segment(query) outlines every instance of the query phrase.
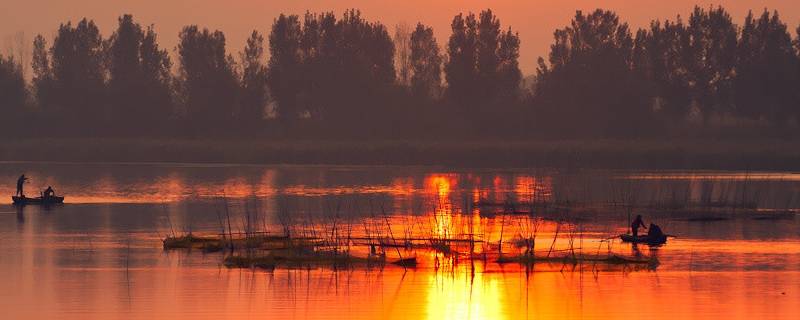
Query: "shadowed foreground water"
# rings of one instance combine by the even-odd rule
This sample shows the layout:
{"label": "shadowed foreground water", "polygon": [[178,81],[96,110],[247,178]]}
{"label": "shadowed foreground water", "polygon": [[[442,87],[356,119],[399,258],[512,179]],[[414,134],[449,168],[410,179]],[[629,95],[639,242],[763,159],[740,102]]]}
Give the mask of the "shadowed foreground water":
{"label": "shadowed foreground water", "polygon": [[[67,205],[49,208],[11,206],[6,198],[0,206],[0,284],[0,308],[5,319],[152,319],[156,318],[235,319],[262,318],[305,319],[494,319],[645,318],[656,319],[712,318],[752,319],[796,319],[800,304],[800,224],[793,210],[799,207],[800,176],[788,173],[698,172],[558,172],[550,170],[475,170],[450,171],[440,168],[378,167],[274,167],[218,165],[5,163],[0,171],[0,194],[11,195],[16,176],[23,172],[32,178],[26,193],[52,185],[67,196]],[[280,215],[321,220],[335,212],[358,224],[383,208],[400,231],[406,221],[425,224],[433,232],[458,233],[467,224],[490,241],[497,241],[501,228],[524,229],[519,218],[469,207],[473,201],[503,201],[510,196],[520,202],[551,201],[606,205],[627,199],[627,203],[650,204],[709,200],[739,207],[759,206],[759,213],[738,209],[723,215],[716,213],[717,221],[690,221],[709,214],[686,210],[650,210],[641,206],[634,210],[678,237],[658,249],[638,248],[643,254],[659,257],[658,267],[643,269],[586,265],[537,264],[529,269],[522,265],[451,259],[437,253],[417,252],[421,264],[413,270],[391,265],[380,268],[279,268],[273,271],[224,268],[221,254],[195,251],[163,251],[160,239],[171,232],[218,233],[221,213],[228,207],[235,230],[243,225],[245,210],[259,212],[264,229],[277,230]],[[632,246],[614,242],[611,249],[601,240],[626,231],[627,211],[623,208],[570,213],[580,221],[580,241],[586,251],[606,251],[633,254]],[[537,250],[547,250],[558,226],[545,218],[538,235]],[[563,247],[566,240],[562,233],[555,247]]]}

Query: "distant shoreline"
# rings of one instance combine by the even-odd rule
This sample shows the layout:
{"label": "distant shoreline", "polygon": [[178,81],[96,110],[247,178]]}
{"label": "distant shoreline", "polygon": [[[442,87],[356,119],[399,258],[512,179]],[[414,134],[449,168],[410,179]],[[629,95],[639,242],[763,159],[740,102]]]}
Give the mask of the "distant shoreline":
{"label": "distant shoreline", "polygon": [[56,138],[52,139],[19,139],[0,142],[0,161],[106,162],[113,163],[205,163],[315,165],[380,165],[466,167],[481,168],[640,169],[750,170],[800,170],[800,144],[794,141],[766,140],[639,140],[633,141],[611,140],[534,140],[504,141],[500,140],[458,141],[382,140],[366,141],[342,140],[284,140],[280,141],[219,139],[207,140],[173,139]]}

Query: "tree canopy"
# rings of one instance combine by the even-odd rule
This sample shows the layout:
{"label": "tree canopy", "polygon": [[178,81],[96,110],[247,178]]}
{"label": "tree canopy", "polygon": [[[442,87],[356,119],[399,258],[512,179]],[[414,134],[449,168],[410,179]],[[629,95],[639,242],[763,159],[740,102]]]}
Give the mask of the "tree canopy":
{"label": "tree canopy", "polygon": [[690,128],[712,128],[726,123],[754,125],[787,133],[796,131],[800,117],[800,28],[790,28],[776,12],[750,13],[739,26],[723,7],[694,8],[685,19],[657,20],[636,31],[612,10],[578,11],[567,25],[554,31],[548,56],[539,59],[536,74],[523,79],[519,66],[521,37],[489,9],[476,13],[459,13],[451,19],[448,41],[440,48],[432,28],[418,22],[413,28],[401,23],[391,35],[384,24],[366,19],[358,9],[348,9],[338,16],[331,12],[279,15],[265,35],[254,29],[236,58],[228,51],[224,32],[191,25],[180,30],[178,46],[171,52],[159,46],[155,26],[142,26],[130,15],[120,15],[116,28],[105,39],[92,19],[62,23],[51,40],[39,34],[33,40],[30,83],[26,83],[24,60],[9,56],[0,58],[0,102],[12,123],[24,117],[42,128],[33,132],[75,134],[222,136],[253,135],[377,137],[497,135],[502,137],[541,136],[635,137],[678,134]]}

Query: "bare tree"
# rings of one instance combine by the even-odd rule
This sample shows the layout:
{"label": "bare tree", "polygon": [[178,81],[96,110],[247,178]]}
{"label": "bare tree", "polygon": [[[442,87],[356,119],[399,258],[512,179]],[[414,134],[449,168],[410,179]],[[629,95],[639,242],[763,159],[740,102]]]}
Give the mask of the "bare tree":
{"label": "bare tree", "polygon": [[31,50],[28,42],[23,31],[20,31],[5,38],[5,46],[6,56],[11,57],[21,66],[21,71],[24,78],[27,79],[29,62],[29,53]]}
{"label": "bare tree", "polygon": [[409,86],[412,75],[411,58],[411,45],[410,40],[412,31],[411,26],[404,22],[396,24],[393,42],[395,47],[395,67],[397,71],[397,81],[402,85]]}

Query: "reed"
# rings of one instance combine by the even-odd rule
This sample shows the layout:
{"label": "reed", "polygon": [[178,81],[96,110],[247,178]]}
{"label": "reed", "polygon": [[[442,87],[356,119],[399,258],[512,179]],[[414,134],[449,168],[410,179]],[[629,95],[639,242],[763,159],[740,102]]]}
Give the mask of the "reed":
{"label": "reed", "polygon": [[[552,210],[531,196],[525,199],[529,214],[507,214],[494,218],[480,218],[474,215],[470,201],[465,201],[463,207],[457,209],[444,199],[435,199],[434,213],[428,217],[428,226],[413,217],[390,217],[383,203],[369,203],[369,218],[357,218],[358,202],[335,199],[322,203],[319,214],[308,213],[304,219],[291,214],[290,206],[282,204],[277,212],[275,229],[271,230],[256,198],[231,203],[227,198],[220,201],[224,206],[217,214],[221,232],[214,234],[196,234],[191,232],[164,237],[163,242],[164,250],[185,249],[199,249],[206,253],[224,251],[222,264],[231,268],[249,268],[271,270],[278,268],[319,267],[346,268],[394,265],[405,268],[413,268],[424,262],[417,259],[416,249],[434,253],[436,270],[444,258],[450,266],[457,266],[462,261],[468,261],[473,271],[477,259],[487,263],[512,263],[531,264],[541,262],[571,264],[589,262],[608,265],[615,264],[622,265],[644,263],[642,259],[612,255],[611,250],[603,256],[599,251],[591,255],[584,252],[584,224],[586,209],[567,211],[558,209]],[[547,250],[538,251],[537,244],[541,237],[541,227],[547,219],[556,222],[552,242]],[[495,221],[499,238],[487,238],[476,228],[478,221]],[[588,195],[576,202],[569,196],[561,196],[560,203],[575,205],[591,201]],[[401,234],[396,232],[397,219],[403,219]],[[481,224],[483,231],[493,234],[485,225]],[[395,257],[387,258],[387,250]]]}

